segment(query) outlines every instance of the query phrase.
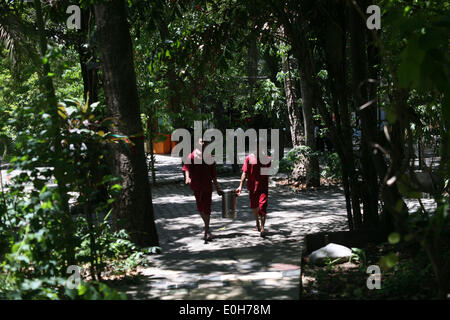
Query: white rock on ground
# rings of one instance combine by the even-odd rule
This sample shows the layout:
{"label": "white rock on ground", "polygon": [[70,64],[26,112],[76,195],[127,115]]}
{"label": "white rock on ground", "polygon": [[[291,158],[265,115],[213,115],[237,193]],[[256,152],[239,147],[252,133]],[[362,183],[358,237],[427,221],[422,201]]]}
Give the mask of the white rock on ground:
{"label": "white rock on ground", "polygon": [[347,261],[352,255],[352,250],[344,246],[337,244],[333,243],[329,243],[329,244],[315,251],[310,254],[309,260],[311,264],[323,265],[328,257],[332,261],[339,259],[339,260],[335,262],[342,262]]}

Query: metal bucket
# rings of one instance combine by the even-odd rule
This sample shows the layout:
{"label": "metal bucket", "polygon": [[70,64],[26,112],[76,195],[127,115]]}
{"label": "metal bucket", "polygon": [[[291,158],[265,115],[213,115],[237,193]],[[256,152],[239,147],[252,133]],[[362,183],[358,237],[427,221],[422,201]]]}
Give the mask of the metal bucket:
{"label": "metal bucket", "polygon": [[236,195],[235,190],[227,190],[223,192],[222,201],[222,218],[236,219]]}

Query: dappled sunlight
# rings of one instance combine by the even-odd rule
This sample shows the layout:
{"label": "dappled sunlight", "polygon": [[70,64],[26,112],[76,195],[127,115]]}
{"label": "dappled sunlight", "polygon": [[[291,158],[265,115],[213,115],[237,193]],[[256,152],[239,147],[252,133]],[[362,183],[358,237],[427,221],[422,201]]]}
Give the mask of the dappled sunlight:
{"label": "dappled sunlight", "polygon": [[[244,190],[237,200],[237,218],[234,220],[221,218],[221,197],[214,192],[212,199],[212,208],[210,228],[214,236],[213,240],[205,244],[203,238],[203,222],[196,208],[194,196],[188,186],[179,183],[171,185],[155,186],[152,191],[154,198],[154,213],[162,250],[162,254],[148,257],[153,266],[143,271],[148,278],[145,285],[130,287],[128,293],[137,297],[157,298],[202,299],[210,297],[249,299],[253,297],[265,297],[287,299],[298,298],[298,286],[303,238],[306,234],[319,231],[346,230],[347,222],[344,196],[340,190],[324,190],[313,192],[294,192],[287,188],[277,187],[270,189],[266,224],[267,236],[262,239],[254,229],[255,223],[253,214],[249,206],[248,190]],[[237,177],[220,178],[221,187],[231,189],[240,181]]]}
{"label": "dappled sunlight", "polygon": [[[450,205],[449,154],[450,101],[448,45],[450,1],[381,1],[382,6],[364,1],[124,1],[7,1],[0,2],[0,299],[87,299],[126,299],[167,299],[297,299],[301,291],[300,273],[308,269],[303,263],[317,261],[306,256],[330,243],[344,245],[345,257],[360,265],[361,277],[369,260],[386,270],[397,274],[392,289],[396,297],[431,297],[448,298]],[[361,298],[360,289],[343,280],[341,288],[327,297]],[[386,257],[368,249],[378,243],[386,247]],[[337,262],[326,249],[326,267]],[[436,290],[422,285],[433,277]],[[321,294],[333,291],[327,285]]]}

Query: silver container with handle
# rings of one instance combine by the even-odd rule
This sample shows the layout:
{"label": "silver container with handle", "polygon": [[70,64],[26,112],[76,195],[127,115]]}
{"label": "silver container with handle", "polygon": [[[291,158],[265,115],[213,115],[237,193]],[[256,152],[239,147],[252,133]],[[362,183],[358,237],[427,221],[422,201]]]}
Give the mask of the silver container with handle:
{"label": "silver container with handle", "polygon": [[235,219],[236,217],[236,195],[235,190],[225,190],[224,192],[223,190],[222,201],[222,218]]}

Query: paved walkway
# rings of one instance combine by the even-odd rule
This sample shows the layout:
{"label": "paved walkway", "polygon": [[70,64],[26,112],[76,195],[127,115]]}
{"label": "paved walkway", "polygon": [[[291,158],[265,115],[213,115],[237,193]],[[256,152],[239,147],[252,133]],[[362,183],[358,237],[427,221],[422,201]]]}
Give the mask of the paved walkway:
{"label": "paved walkway", "polygon": [[[155,154],[155,178],[157,184],[163,184],[172,183],[178,181],[182,181],[184,176],[181,170],[182,164],[181,158],[171,157],[170,154],[166,155]],[[150,181],[152,181],[151,178],[150,176]]]}
{"label": "paved walkway", "polygon": [[[158,182],[152,189],[155,216],[162,254],[150,256],[151,267],[142,270],[143,279],[140,283],[121,288],[133,299],[248,299],[252,300],[269,299],[299,299],[300,265],[304,236],[310,232],[347,230],[347,221],[344,194],[340,188],[312,191],[295,192],[288,188],[276,184],[273,179],[270,183],[268,214],[266,225],[268,232],[267,238],[261,238],[258,232],[252,230],[255,225],[249,202],[247,189],[237,200],[237,216],[235,220],[221,218],[221,197],[213,193],[211,229],[215,237],[213,241],[205,244],[203,240],[203,223],[196,209],[193,193],[183,182],[179,159],[158,154],[156,163]],[[223,190],[236,188],[239,183],[239,176],[218,178]],[[409,207],[418,207],[418,203],[409,202]],[[434,206],[430,201],[426,201],[426,207]]]}
{"label": "paved walkway", "polygon": [[[215,240],[206,244],[202,239],[203,223],[196,209],[193,193],[184,183],[179,159],[164,155],[158,155],[156,161],[157,184],[152,187],[152,192],[156,223],[163,254],[150,256],[151,267],[142,270],[143,280],[137,284],[119,287],[134,299],[285,299],[299,299],[300,263],[304,236],[310,232],[347,230],[347,222],[344,195],[340,188],[315,191],[294,192],[287,187],[276,185],[275,181],[270,182],[267,223],[268,234],[266,238],[259,237],[259,233],[252,230],[255,224],[250,208],[247,189],[237,200],[237,218],[233,220],[221,218],[221,197],[214,193],[212,206],[211,227]],[[218,178],[223,189],[235,189],[239,183],[239,176]],[[8,179],[5,172],[4,181]],[[416,202],[411,206],[419,206]]]}
{"label": "paved walkway", "polygon": [[[126,292],[134,299],[298,299],[301,253],[304,234],[322,231],[346,230],[346,214],[343,193],[339,189],[310,192],[295,193],[285,187],[277,186],[272,182],[270,189],[267,223],[268,234],[267,238],[261,238],[258,232],[252,230],[255,224],[249,205],[247,190],[237,200],[238,215],[235,220],[221,219],[221,197],[214,193],[212,206],[211,229],[216,239],[205,244],[202,238],[203,223],[195,208],[195,200],[190,188],[180,183],[153,186],[153,199],[156,222],[163,254],[149,257],[153,266],[142,271],[147,276],[143,282],[126,288]],[[239,182],[239,177],[218,178],[223,189],[236,188]]]}

